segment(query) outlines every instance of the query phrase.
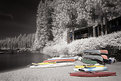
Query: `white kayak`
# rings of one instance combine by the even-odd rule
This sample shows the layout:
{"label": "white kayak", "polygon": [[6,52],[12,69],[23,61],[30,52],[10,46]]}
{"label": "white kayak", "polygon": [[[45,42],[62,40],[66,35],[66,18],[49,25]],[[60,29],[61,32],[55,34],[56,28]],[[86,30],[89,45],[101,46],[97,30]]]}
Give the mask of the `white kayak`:
{"label": "white kayak", "polygon": [[48,68],[57,67],[66,66],[70,66],[75,64],[71,62],[67,62],[69,63],[59,63],[53,64],[41,65],[33,65],[29,67],[31,68]]}
{"label": "white kayak", "polygon": [[61,59],[76,59],[74,60],[78,59],[78,56],[74,57],[62,57],[64,58],[60,57],[56,57],[48,59],[48,60],[52,60]]}
{"label": "white kayak", "polygon": [[77,68],[72,69],[75,71],[83,71],[88,72],[101,71],[106,71],[107,69],[107,67],[92,67],[90,68],[79,68],[81,69]]}

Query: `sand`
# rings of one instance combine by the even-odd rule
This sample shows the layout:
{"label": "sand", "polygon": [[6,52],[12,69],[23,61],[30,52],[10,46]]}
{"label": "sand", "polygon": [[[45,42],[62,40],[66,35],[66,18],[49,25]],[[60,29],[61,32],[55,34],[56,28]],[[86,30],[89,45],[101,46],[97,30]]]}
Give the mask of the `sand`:
{"label": "sand", "polygon": [[[73,72],[73,70],[74,66],[59,67],[53,68],[46,68],[32,69],[28,67],[25,68],[12,71],[0,73],[0,81],[121,81],[121,62],[116,62],[118,63],[110,64],[105,65],[108,67],[108,71],[115,72],[116,72],[117,76],[101,77],[78,77],[70,76],[69,73],[72,72]],[[76,61],[75,64],[83,64],[83,63]]]}

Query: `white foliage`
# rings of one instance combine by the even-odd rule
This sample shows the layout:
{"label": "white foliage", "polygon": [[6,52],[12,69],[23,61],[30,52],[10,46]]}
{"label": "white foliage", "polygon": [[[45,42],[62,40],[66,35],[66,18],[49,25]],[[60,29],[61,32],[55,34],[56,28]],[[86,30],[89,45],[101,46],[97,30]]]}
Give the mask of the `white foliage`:
{"label": "white foliage", "polygon": [[66,29],[65,26],[69,21],[69,18],[67,14],[67,9],[68,9],[70,5],[66,3],[68,2],[65,0],[61,1],[58,1],[58,5],[55,7],[55,11],[53,16],[54,18],[53,17],[54,22],[53,20],[53,26],[54,26],[52,31],[53,33],[55,43],[56,42],[60,42],[58,41],[63,40],[63,36],[64,38],[63,34]]}
{"label": "white foliage", "polygon": [[[75,54],[79,53],[85,49],[96,49],[100,47],[106,47],[108,45],[116,46],[119,45],[120,41],[120,38],[119,38],[121,35],[119,35],[115,33],[110,35],[102,36],[101,36],[97,38],[93,37],[94,38],[83,39],[74,41],[71,43],[67,45],[67,33],[66,26],[69,22],[70,20],[68,12],[68,10],[75,9],[77,10],[78,16],[76,20],[77,20],[77,24],[79,24],[79,22],[81,19],[85,19],[87,21],[88,25],[88,26],[97,25],[98,21],[94,23],[91,18],[90,14],[90,10],[94,7],[95,8],[98,4],[101,7],[101,11],[105,11],[103,5],[105,5],[106,4],[100,5],[99,4],[102,4],[103,1],[101,0],[79,0],[75,2],[76,1],[70,0],[56,0],[54,6],[50,5],[54,10],[54,12],[52,12],[52,21],[53,19],[52,25],[52,29],[51,27],[52,34],[54,39],[52,40],[48,40],[50,35],[48,33],[48,29],[47,22],[48,22],[45,14],[47,13],[45,7],[44,9],[44,5],[40,4],[38,9],[37,26],[37,31],[35,37],[35,41],[34,45],[33,45],[35,49],[43,47],[46,47],[43,50],[45,54],[52,53],[53,55],[53,51],[59,53],[64,53],[63,50],[65,51],[65,49],[69,51],[67,53],[71,54]],[[121,11],[120,8],[117,8],[118,7],[120,7],[120,5],[119,3],[116,7],[116,8],[119,11]],[[99,11],[97,10],[98,12],[95,13],[100,14],[100,9]],[[110,0],[113,2],[115,1]],[[117,0],[116,0],[116,1],[120,2]],[[115,4],[117,4],[116,2]],[[97,7],[96,9],[98,9]],[[113,11],[112,9],[111,11]],[[60,51],[61,50],[63,51]]]}
{"label": "white foliage", "polygon": [[114,46],[121,46],[121,40],[120,42],[121,38],[121,32],[116,32],[118,33],[114,33],[98,37],[93,37],[84,39],[76,40],[69,44],[68,44],[63,41],[60,42],[62,43],[57,43],[56,45],[50,46],[44,48],[43,53],[51,55],[55,55],[66,54],[78,54],[82,53],[83,50],[90,49],[97,49],[106,47],[107,45]]}

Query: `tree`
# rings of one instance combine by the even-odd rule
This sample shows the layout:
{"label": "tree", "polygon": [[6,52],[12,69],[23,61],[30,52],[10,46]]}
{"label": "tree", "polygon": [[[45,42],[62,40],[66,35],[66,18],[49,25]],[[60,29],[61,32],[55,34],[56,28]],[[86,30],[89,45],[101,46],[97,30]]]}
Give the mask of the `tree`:
{"label": "tree", "polygon": [[38,7],[37,22],[37,28],[35,36],[35,41],[33,47],[33,49],[40,49],[46,46],[47,42],[51,40],[53,40],[53,35],[51,31],[52,29],[52,20],[53,22],[52,18],[52,14],[53,10],[51,6],[49,6],[51,3],[51,1],[45,0],[44,3],[41,1]]}
{"label": "tree", "polygon": [[[33,45],[36,50],[36,48],[38,49],[42,48],[47,45],[47,43],[52,41],[53,42],[57,44],[58,43],[65,41],[64,39],[66,38],[66,43],[67,42],[71,42],[67,40],[68,39],[70,39],[69,32],[72,32],[72,41],[74,38],[74,30],[83,27],[87,27],[92,26],[95,28],[99,23],[101,26],[101,32],[102,36],[104,34],[103,29],[104,23],[106,26],[107,21],[114,18],[115,16],[116,18],[119,13],[117,12],[121,12],[121,1],[119,0],[44,0],[39,4],[38,8],[37,21],[37,29],[36,31],[34,45]],[[105,35],[107,31],[108,30],[105,30]],[[94,31],[94,35],[95,37],[95,33]],[[65,34],[66,31],[66,36]]]}
{"label": "tree", "polygon": [[[61,40],[61,42],[64,41],[65,42],[66,41],[67,43],[67,31],[66,26],[69,21],[69,17],[67,13],[67,10],[71,8],[70,7],[71,0],[57,0],[54,2],[54,6],[53,21],[53,30],[52,30],[54,37],[54,42],[59,43]],[[63,33],[66,32],[66,35]]]}
{"label": "tree", "polygon": [[104,23],[106,26],[105,30],[105,34],[107,34],[107,22],[112,19],[120,15],[121,15],[119,12],[121,11],[121,1],[119,0],[102,0],[98,1],[98,0],[96,2],[93,0],[91,1],[96,4],[94,6],[93,4],[90,8],[90,15],[94,23],[95,23],[95,21],[99,22],[97,23],[101,25],[101,35],[104,35],[103,28]]}
{"label": "tree", "polygon": [[68,37],[69,40],[71,37],[71,40],[67,42],[69,43],[69,42],[74,40],[74,30],[77,26],[77,20],[76,20],[78,16],[76,8],[72,8],[68,10],[67,11],[67,12],[69,16],[70,19],[67,25],[65,26],[70,29],[69,30],[67,33],[71,31],[70,30],[72,31],[72,33],[70,37],[70,33],[69,33],[67,37]]}
{"label": "tree", "polygon": [[84,19],[80,19],[78,24],[79,28],[82,27],[87,27],[88,25],[87,20],[83,18]]}

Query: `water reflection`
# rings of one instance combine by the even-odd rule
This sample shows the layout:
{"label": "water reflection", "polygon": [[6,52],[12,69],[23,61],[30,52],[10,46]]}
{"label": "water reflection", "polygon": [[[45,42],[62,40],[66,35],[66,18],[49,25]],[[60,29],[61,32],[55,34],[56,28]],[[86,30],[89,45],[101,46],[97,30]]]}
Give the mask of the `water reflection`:
{"label": "water reflection", "polygon": [[32,54],[28,53],[30,54],[24,53],[26,54],[0,54],[0,72],[4,71],[13,70],[18,68],[22,68],[25,67],[33,62],[42,62],[45,58],[46,60],[49,56],[43,54],[35,53],[37,54],[30,53]]}

